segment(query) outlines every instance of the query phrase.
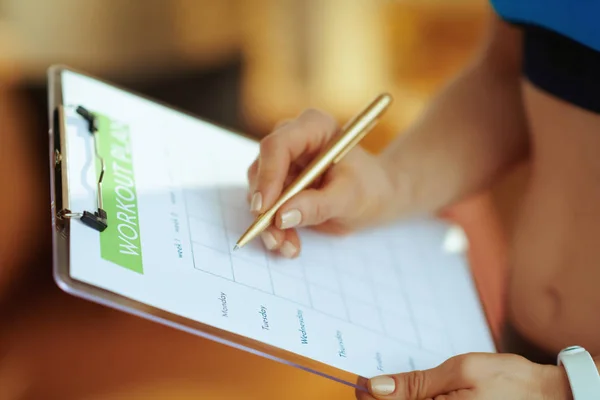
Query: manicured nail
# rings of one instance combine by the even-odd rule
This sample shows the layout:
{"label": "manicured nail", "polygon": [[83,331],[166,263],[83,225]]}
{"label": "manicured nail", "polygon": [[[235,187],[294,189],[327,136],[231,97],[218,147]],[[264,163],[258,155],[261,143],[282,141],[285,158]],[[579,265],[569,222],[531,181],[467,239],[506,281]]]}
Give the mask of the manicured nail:
{"label": "manicured nail", "polygon": [[387,395],[392,394],[395,390],[395,381],[392,377],[386,376],[378,376],[370,379],[370,385],[371,393],[375,395]]}
{"label": "manicured nail", "polygon": [[261,210],[262,206],[262,196],[260,192],[256,192],[252,197],[250,208],[251,208],[251,212],[258,212]]}
{"label": "manicured nail", "polygon": [[282,221],[281,222],[281,229],[288,229],[296,226],[300,224],[302,217],[302,216],[299,210],[295,209],[284,212],[281,217]]}
{"label": "manicured nail", "polygon": [[297,250],[295,246],[290,242],[289,241],[285,241],[282,246],[280,250],[281,253],[284,257],[289,258],[293,258],[296,254]]}
{"label": "manicured nail", "polygon": [[277,242],[274,236],[268,231],[263,231],[260,236],[265,246],[268,250],[272,250],[277,246]]}

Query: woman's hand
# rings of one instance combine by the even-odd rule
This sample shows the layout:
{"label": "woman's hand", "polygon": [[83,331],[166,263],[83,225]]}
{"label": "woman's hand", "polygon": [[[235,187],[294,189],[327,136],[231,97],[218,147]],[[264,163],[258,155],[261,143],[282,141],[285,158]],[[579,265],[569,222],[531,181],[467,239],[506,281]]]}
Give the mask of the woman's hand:
{"label": "woman's hand", "polygon": [[[309,226],[323,232],[334,234],[345,234],[373,223],[378,223],[391,217],[391,206],[394,201],[394,185],[382,160],[357,146],[309,189],[303,191],[288,201],[276,214],[274,224],[262,234],[262,239],[268,250],[277,251],[287,257],[295,257],[300,252],[300,242],[295,228]],[[282,124],[261,141],[259,157],[248,169],[249,189],[248,200],[253,213],[258,214],[272,206],[284,189],[329,142],[338,131],[338,126],[331,116],[317,110],[307,110],[294,120]]]}
{"label": "woman's hand", "polygon": [[472,353],[451,358],[434,369],[373,378],[366,383],[370,393],[357,392],[357,399],[362,400],[372,399],[385,400],[507,400],[567,400],[572,398],[566,374],[563,368],[555,366],[535,364],[519,356],[506,354]]}

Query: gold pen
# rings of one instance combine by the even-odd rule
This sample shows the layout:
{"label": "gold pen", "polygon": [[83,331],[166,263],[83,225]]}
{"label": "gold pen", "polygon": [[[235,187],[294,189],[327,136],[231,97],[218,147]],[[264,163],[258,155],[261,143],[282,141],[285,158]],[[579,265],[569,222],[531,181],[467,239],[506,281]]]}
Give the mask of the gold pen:
{"label": "gold pen", "polygon": [[289,185],[271,208],[261,214],[240,238],[235,245],[234,250],[241,248],[270,226],[275,215],[279,208],[295,195],[308,187],[331,166],[337,163],[354,147],[358,144],[375,125],[380,117],[393,100],[391,95],[385,93],[376,97],[363,111],[348,122],[328,147],[307,166],[299,176]]}

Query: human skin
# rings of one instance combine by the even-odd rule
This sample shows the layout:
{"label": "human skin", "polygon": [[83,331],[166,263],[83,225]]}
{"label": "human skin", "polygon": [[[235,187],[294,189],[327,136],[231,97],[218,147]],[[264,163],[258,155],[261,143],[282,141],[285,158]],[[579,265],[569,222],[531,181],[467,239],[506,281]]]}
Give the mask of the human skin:
{"label": "human skin", "polygon": [[[301,256],[301,242],[294,228],[306,226],[333,233],[348,233],[374,222],[381,223],[422,212],[436,212],[474,193],[485,189],[517,163],[529,159],[531,171],[524,200],[521,204],[510,251],[511,273],[508,290],[508,318],[517,330],[534,344],[551,354],[557,354],[562,348],[575,344],[585,347],[595,356],[600,355],[600,267],[600,247],[596,245],[600,232],[600,161],[597,152],[600,147],[600,116],[560,100],[535,87],[521,75],[522,40],[520,31],[495,17],[478,57],[434,98],[422,116],[378,156],[372,156],[360,149],[353,150],[344,161],[330,170],[318,187],[299,194],[284,205],[276,216],[276,223],[262,238],[268,248],[285,256]],[[289,177],[288,167],[296,162],[301,165],[336,132],[331,117],[322,112],[312,110],[285,124],[263,139],[258,160],[249,167],[249,198],[252,210],[257,214],[273,204]]]}

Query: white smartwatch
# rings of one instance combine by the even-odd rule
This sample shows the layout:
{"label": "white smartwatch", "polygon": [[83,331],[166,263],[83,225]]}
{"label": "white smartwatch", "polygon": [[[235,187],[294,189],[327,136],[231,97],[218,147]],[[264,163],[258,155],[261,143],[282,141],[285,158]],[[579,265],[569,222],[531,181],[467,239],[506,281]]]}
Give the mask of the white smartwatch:
{"label": "white smartwatch", "polygon": [[572,346],[564,349],[558,354],[558,366],[563,366],[566,371],[574,400],[600,400],[600,374],[590,354],[584,348],[577,346]]}

